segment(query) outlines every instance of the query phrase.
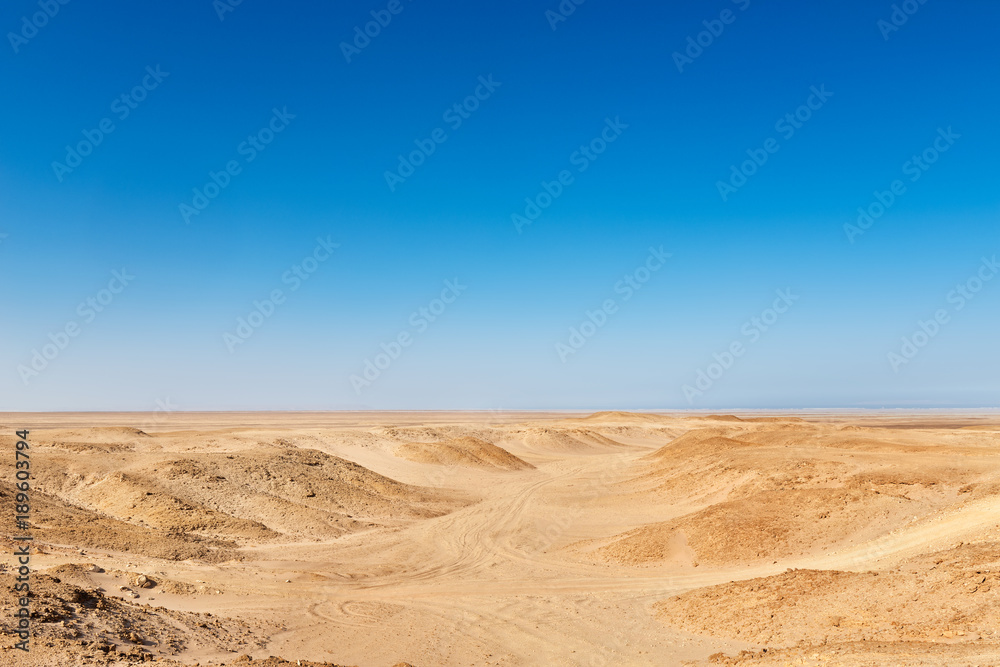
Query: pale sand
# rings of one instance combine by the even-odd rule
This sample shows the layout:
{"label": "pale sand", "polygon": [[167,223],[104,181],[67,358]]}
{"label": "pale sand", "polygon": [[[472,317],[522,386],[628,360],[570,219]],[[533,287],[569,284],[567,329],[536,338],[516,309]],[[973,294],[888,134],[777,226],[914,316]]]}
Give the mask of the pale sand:
{"label": "pale sand", "polygon": [[[0,440],[12,467],[15,429],[31,428],[37,553],[31,565],[59,577],[59,584],[38,578],[40,587],[69,607],[37,622],[33,654],[11,650],[14,639],[5,635],[0,665],[73,664],[85,654],[110,664],[132,664],[141,651],[187,663],[233,663],[240,654],[365,667],[489,665],[868,664],[1000,665],[1000,414],[986,412],[864,413],[825,411],[726,415],[504,412],[0,414]],[[112,615],[129,620],[127,629],[106,620],[112,612],[72,598],[71,584],[128,602]],[[140,573],[158,582],[147,590],[134,583]],[[94,641],[118,644],[117,652],[96,651]],[[11,522],[4,522],[5,542],[10,549]],[[12,505],[8,480],[2,502]],[[132,650],[133,658],[106,658]]]}

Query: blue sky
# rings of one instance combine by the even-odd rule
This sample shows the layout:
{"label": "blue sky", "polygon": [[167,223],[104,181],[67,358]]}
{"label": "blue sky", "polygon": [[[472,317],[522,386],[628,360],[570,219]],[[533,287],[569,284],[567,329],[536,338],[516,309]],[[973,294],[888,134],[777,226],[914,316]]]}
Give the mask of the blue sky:
{"label": "blue sky", "polygon": [[[435,4],[412,0],[317,4],[247,0],[235,6],[203,0],[157,5],[14,0],[0,9],[0,83],[5,94],[0,155],[0,410],[152,410],[165,401],[181,409],[738,408],[996,406],[1000,395],[1000,356],[995,352],[1000,286],[989,261],[1000,251],[998,188],[997,4],[993,2],[811,3],[718,0],[709,3],[505,2]],[[884,212],[857,229],[858,208]],[[795,297],[772,313],[779,289]]]}

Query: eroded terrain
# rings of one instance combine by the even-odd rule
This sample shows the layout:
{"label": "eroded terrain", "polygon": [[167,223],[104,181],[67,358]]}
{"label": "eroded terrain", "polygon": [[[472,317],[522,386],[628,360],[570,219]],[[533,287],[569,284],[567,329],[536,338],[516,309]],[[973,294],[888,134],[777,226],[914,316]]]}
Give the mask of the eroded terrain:
{"label": "eroded terrain", "polygon": [[[31,429],[34,647],[29,655],[13,649],[11,585],[5,586],[1,665],[161,664],[432,666],[447,665],[1000,665],[1000,416],[993,414],[788,414],[697,415],[609,413],[261,413],[0,415],[0,443],[12,462],[15,429]],[[13,475],[0,484],[1,503],[13,512]],[[12,554],[13,521],[6,521],[2,538]],[[13,584],[12,557],[3,573]]]}

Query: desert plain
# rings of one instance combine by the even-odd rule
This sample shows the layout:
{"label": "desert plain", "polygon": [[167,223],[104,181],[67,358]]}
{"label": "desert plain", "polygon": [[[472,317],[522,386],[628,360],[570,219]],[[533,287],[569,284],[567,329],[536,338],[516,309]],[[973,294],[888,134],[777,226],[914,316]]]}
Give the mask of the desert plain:
{"label": "desert plain", "polygon": [[[488,412],[90,413],[0,414],[0,437],[8,470],[1,484],[5,549],[0,666],[169,665],[420,667],[499,665],[1000,665],[1000,412],[809,411],[731,414]],[[15,579],[14,449],[20,429],[28,429],[31,461],[31,651],[15,649]]]}

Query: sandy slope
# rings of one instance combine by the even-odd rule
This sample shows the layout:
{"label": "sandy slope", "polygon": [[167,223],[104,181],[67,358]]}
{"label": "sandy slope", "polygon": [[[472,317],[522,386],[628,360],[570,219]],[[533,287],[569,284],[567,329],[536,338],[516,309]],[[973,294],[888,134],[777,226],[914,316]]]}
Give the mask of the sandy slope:
{"label": "sandy slope", "polygon": [[457,465],[500,470],[521,470],[535,467],[502,448],[474,436],[464,436],[441,442],[426,443],[422,442],[408,443],[399,446],[396,450],[397,455],[412,461],[444,465]]}
{"label": "sandy slope", "polygon": [[[13,650],[9,633],[3,639],[0,664],[135,664],[152,657],[184,663],[254,665],[274,654],[295,662],[370,667],[460,665],[886,664],[1000,665],[1000,417],[984,415],[671,415],[606,412],[594,414],[484,413],[344,413],[116,415],[0,415],[3,424],[32,428],[36,553],[36,649],[30,657]],[[11,426],[0,437],[9,456],[14,443]],[[13,489],[0,483],[1,501],[9,507]]]}

